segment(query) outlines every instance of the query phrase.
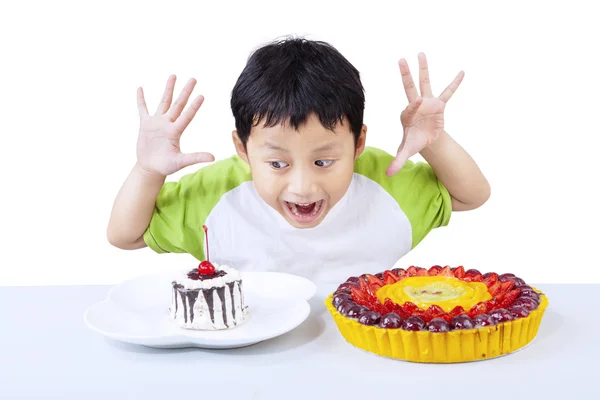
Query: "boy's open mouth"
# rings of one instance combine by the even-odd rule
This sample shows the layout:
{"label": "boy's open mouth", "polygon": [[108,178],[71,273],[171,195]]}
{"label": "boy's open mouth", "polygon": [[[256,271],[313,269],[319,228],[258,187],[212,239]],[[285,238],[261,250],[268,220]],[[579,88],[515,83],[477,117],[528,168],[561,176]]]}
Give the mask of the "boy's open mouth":
{"label": "boy's open mouth", "polygon": [[316,220],[320,215],[324,207],[324,200],[320,200],[312,203],[293,203],[284,201],[288,215],[293,219],[298,222],[303,223],[309,223]]}

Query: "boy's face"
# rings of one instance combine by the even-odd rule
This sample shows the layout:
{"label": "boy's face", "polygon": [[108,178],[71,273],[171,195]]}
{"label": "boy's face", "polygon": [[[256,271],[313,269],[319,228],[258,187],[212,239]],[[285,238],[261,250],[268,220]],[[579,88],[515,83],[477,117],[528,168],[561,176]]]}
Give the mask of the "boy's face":
{"label": "boy's face", "polygon": [[267,204],[277,211],[295,228],[311,228],[317,226],[345,194],[350,184],[354,170],[354,162],[364,149],[367,126],[363,125],[360,137],[355,148],[353,135],[346,119],[343,125],[337,124],[333,132],[323,127],[315,114],[312,114],[297,132],[292,127],[279,125],[265,128],[262,120],[257,126],[253,127],[247,143],[247,152],[244,148],[235,130],[233,136],[238,155],[250,165],[254,183],[258,193]]}

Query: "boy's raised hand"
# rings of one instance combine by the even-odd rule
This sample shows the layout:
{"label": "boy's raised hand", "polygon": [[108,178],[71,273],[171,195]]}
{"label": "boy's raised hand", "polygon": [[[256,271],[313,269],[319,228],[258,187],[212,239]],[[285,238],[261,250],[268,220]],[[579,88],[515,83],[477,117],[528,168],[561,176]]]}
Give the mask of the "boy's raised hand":
{"label": "boy's raised hand", "polygon": [[464,76],[464,72],[460,71],[455,79],[437,98],[433,96],[429,76],[427,61],[425,54],[421,52],[418,56],[420,72],[419,70],[420,96],[415,86],[407,63],[405,59],[399,60],[399,64],[403,85],[410,104],[401,112],[401,121],[403,128],[403,139],[400,145],[396,156],[387,169],[386,174],[391,177],[398,172],[409,158],[418,153],[436,141],[444,130],[444,111],[446,104],[460,85]]}
{"label": "boy's raised hand", "polygon": [[196,83],[195,79],[190,79],[173,105],[172,103],[173,95],[176,78],[173,74],[168,80],[162,99],[154,115],[149,115],[142,88],[137,89],[137,99],[140,118],[140,128],[137,145],[137,160],[139,166],[147,173],[162,176],[167,176],[185,167],[198,163],[215,161],[213,155],[205,152],[184,154],[180,151],[180,137],[193,118],[203,102],[203,96],[196,97],[184,112],[186,105]]}

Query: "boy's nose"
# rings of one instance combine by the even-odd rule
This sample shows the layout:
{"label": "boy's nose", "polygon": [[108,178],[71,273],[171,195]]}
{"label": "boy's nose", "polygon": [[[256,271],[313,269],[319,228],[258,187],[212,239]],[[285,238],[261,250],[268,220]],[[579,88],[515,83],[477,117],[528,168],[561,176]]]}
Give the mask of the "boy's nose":
{"label": "boy's nose", "polygon": [[298,200],[307,199],[311,198],[313,193],[317,191],[317,185],[314,179],[309,174],[300,172],[294,174],[291,178],[288,184],[288,191],[298,197]]}

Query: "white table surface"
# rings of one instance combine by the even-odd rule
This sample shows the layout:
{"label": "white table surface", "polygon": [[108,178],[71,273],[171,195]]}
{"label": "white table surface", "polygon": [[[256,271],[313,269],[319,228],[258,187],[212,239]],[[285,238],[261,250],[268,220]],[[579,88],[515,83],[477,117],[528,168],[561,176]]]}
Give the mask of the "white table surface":
{"label": "white table surface", "polygon": [[0,399],[198,399],[288,399],[310,399],[413,398],[435,399],[476,397],[487,399],[528,399],[533,398],[600,399],[600,324],[599,301],[600,285],[534,285],[549,295],[550,302],[537,337],[529,347],[508,356],[479,362],[447,365],[418,364],[382,358],[355,348],[343,340],[324,306],[323,299],[334,287],[321,288],[311,303],[311,315],[301,326],[285,335],[250,347],[232,350],[213,350],[193,349],[161,350],[125,344],[107,339],[87,328],[83,321],[83,313],[88,306],[106,297],[109,286],[7,287],[0,287]]}

